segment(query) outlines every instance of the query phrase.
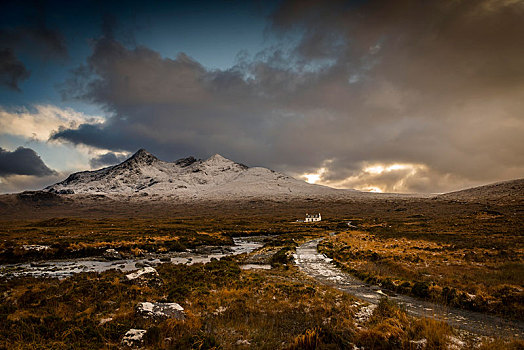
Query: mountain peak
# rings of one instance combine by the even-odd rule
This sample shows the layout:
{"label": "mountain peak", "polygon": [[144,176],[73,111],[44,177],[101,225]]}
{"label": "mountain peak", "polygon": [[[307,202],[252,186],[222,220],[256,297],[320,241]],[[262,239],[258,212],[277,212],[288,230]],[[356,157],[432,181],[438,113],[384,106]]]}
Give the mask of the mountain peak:
{"label": "mountain peak", "polygon": [[146,150],[144,149],[140,149],[135,153],[128,159],[124,162],[129,162],[133,161],[139,163],[151,164],[159,159],[157,158]]}
{"label": "mountain peak", "polygon": [[132,157],[142,156],[146,155],[144,156],[153,156],[152,154],[145,149],[143,148],[140,149],[134,153]]}
{"label": "mountain peak", "polygon": [[230,162],[234,162],[229,159],[228,159],[217,153],[218,154],[215,154],[206,160],[206,162],[223,162],[225,161]]}
{"label": "mountain peak", "polygon": [[245,170],[249,168],[249,167],[245,165],[226,158],[219,154],[214,154],[214,155],[210,157],[203,162],[204,165],[215,167],[234,168]]}
{"label": "mountain peak", "polygon": [[160,160],[144,149],[140,149],[123,163],[97,170],[80,172],[72,174],[65,180],[46,188],[47,191],[63,194],[108,194],[145,197],[152,195],[168,198],[173,196],[180,199],[203,198],[249,198],[256,196],[271,198],[276,195],[291,196],[289,195],[308,196],[312,193],[332,193],[325,188],[315,185],[311,185],[265,168],[256,167],[251,168],[226,158],[219,154],[215,154],[204,161],[198,160],[193,157],[182,158],[174,162],[166,162]]}

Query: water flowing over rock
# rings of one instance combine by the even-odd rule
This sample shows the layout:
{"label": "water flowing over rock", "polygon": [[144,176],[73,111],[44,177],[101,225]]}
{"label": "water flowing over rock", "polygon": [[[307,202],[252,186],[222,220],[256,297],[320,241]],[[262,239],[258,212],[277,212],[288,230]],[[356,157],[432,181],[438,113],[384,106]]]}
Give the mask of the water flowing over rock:
{"label": "water flowing over rock", "polygon": [[103,257],[108,260],[121,260],[122,258],[121,254],[117,251],[114,249],[108,249],[103,253]]}
{"label": "water flowing over rock", "polygon": [[[445,321],[452,326],[474,333],[491,336],[507,335],[513,337],[521,337],[524,333],[524,323],[519,320],[510,320],[486,314],[443,306],[404,295],[383,291],[380,287],[368,284],[337,268],[330,260],[316,250],[321,238],[304,243],[297,247],[294,259],[301,271],[321,282],[357,297],[371,304],[378,304],[381,299],[386,297],[402,305],[408,314],[418,317],[426,317]],[[371,315],[373,306],[363,308],[356,315],[356,321],[364,321]]]}

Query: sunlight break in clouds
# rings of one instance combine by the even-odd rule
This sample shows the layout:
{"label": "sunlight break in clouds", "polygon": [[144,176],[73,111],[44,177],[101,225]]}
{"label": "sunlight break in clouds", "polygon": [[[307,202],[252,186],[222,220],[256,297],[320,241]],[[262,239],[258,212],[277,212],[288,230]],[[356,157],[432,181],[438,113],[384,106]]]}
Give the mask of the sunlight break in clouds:
{"label": "sunlight break in clouds", "polygon": [[26,108],[20,108],[7,110],[0,106],[0,133],[20,136],[34,140],[47,141],[53,132],[66,128],[77,127],[84,123],[93,123],[98,124],[102,123],[105,119],[99,116],[90,116],[74,110],[70,108],[63,109],[52,105],[34,105],[34,111],[31,111]]}
{"label": "sunlight break in clouds", "polygon": [[402,170],[411,169],[411,174],[415,173],[417,168],[421,166],[420,165],[408,164],[393,164],[388,166],[382,165],[375,165],[364,168],[363,171],[372,174],[381,174],[385,172],[389,172],[397,170]]}
{"label": "sunlight break in clouds", "polygon": [[306,181],[306,182],[314,184],[318,183],[321,179],[323,174],[326,172],[326,168],[322,167],[324,168],[320,168],[317,173],[304,174],[300,177]]}
{"label": "sunlight break in clouds", "polygon": [[409,192],[410,189],[418,179],[426,177],[429,172],[428,167],[422,164],[399,163],[385,164],[373,163],[375,164],[363,164],[360,169],[349,176],[341,180],[335,180],[330,177],[330,169],[328,163],[324,163],[322,167],[315,172],[301,175],[301,177],[310,183],[324,185],[336,188],[351,188],[363,191],[372,192]]}

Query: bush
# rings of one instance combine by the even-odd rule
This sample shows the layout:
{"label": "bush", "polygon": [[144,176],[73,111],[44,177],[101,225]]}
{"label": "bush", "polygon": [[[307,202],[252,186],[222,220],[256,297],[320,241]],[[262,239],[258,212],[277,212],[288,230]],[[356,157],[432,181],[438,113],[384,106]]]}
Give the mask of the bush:
{"label": "bush", "polygon": [[416,297],[427,298],[429,295],[429,285],[425,282],[415,282],[415,284],[413,286],[411,291],[413,295],[418,296]]}
{"label": "bush", "polygon": [[271,257],[270,262],[271,266],[274,267],[281,265],[285,265],[292,261],[292,257],[287,253],[290,251],[290,247],[285,247],[281,249]]}

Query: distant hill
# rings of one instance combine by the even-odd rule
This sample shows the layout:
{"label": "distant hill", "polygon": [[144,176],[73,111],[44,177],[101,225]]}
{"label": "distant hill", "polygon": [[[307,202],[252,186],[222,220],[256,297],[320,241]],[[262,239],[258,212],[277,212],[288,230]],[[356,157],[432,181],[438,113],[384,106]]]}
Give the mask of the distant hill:
{"label": "distant hill", "polygon": [[251,197],[263,198],[268,197],[287,197],[328,196],[337,193],[360,193],[353,190],[337,190],[329,187],[311,184],[262,167],[249,167],[228,159],[217,154],[206,160],[198,160],[193,157],[184,158],[173,162],[161,161],[153,155],[145,150],[141,149],[128,159],[117,165],[94,171],[85,171],[72,174],[63,181],[48,187],[44,191],[60,194],[85,194],[124,195],[142,197],[173,197],[183,199],[231,199]]}
{"label": "distant hill", "polygon": [[451,192],[440,195],[436,198],[455,200],[473,201],[478,200],[509,201],[520,201],[524,200],[524,177],[523,179],[519,179],[500,182],[467,189],[458,191]]}

